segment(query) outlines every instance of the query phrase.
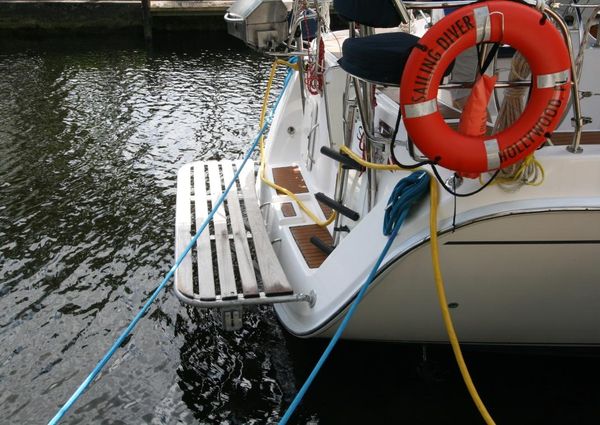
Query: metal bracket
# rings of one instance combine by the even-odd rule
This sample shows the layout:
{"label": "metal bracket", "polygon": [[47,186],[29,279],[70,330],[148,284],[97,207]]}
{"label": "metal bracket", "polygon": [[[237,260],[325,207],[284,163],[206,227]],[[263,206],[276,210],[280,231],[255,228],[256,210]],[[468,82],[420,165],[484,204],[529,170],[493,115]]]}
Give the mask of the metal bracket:
{"label": "metal bracket", "polygon": [[571,153],[581,153],[583,152],[583,148],[580,146],[579,146],[576,148],[575,148],[571,145],[570,145],[566,147],[566,150]]}
{"label": "metal bracket", "polygon": [[313,290],[311,290],[309,294],[309,307],[312,308],[316,305],[316,301],[317,297],[316,292]]}
{"label": "metal bracket", "polygon": [[462,185],[464,180],[461,176],[455,173],[444,182],[445,186],[449,189],[454,191]]}
{"label": "metal bracket", "polygon": [[242,308],[230,308],[226,309],[221,309],[221,317],[224,330],[229,331],[234,331],[238,330],[242,328],[243,321],[242,320],[243,312]]}
{"label": "metal bracket", "polygon": [[[580,124],[581,126],[589,124],[593,122],[592,118],[590,117],[582,116],[581,119]],[[577,120],[574,116],[571,120],[573,127],[575,127],[577,122]]]}

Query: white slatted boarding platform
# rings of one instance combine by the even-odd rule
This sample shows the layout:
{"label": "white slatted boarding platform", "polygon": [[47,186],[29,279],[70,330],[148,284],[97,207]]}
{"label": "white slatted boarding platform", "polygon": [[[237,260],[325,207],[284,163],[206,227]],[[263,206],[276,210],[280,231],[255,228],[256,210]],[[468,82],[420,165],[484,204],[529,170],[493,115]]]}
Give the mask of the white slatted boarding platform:
{"label": "white slatted boarding platform", "polygon": [[[226,328],[235,329],[241,327],[241,306],[253,304],[271,304],[283,302],[313,301],[313,295],[295,294],[288,282],[272,247],[259,209],[255,191],[254,164],[249,160],[223,203],[217,210],[210,225],[206,227],[175,273],[175,292],[183,302],[202,308],[219,308],[225,311],[224,319]],[[176,259],[184,251],[233,177],[242,161],[209,161],[187,164],[179,170],[177,181],[176,232]]]}

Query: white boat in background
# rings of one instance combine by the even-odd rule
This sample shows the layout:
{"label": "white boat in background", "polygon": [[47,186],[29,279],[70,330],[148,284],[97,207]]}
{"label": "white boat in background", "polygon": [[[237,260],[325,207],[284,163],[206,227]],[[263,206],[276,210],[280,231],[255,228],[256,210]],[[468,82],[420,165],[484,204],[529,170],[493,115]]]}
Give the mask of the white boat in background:
{"label": "white boat in background", "polygon": [[[255,304],[273,304],[282,325],[299,338],[331,336],[365,281],[388,239],[381,231],[391,191],[411,170],[374,169],[362,165],[415,164],[426,159],[405,128],[406,113],[397,126],[401,87],[370,77],[398,59],[379,45],[386,40],[346,11],[360,9],[361,1],[338,0],[346,16],[361,23],[360,30],[327,31],[329,4],[295,1],[290,12],[281,1],[238,1],[226,15],[230,31],[254,47],[292,66],[265,139],[261,165],[257,177],[250,161],[243,169],[240,162],[198,162],[186,165],[179,173],[177,203],[177,257],[184,250],[238,170],[241,175],[177,272],[175,292],[184,303],[221,310],[227,329],[241,326],[243,307]],[[441,190],[437,217],[441,266],[450,309],[461,343],[483,344],[563,346],[596,346],[600,344],[600,89],[596,73],[600,68],[600,46],[596,39],[598,9],[582,3],[541,10],[523,4],[563,33],[565,46],[573,45],[565,80],[553,80],[554,87],[570,85],[572,94],[564,113],[533,158],[518,154],[525,163],[496,172],[501,163],[488,152],[492,166],[475,179],[427,161],[422,169],[437,170]],[[347,339],[424,343],[448,341],[435,288],[430,247],[430,205],[425,199],[414,206],[344,334]],[[499,76],[489,107],[488,140],[494,140],[516,89],[521,87],[525,104],[530,90],[543,89],[539,75],[514,77],[514,51],[501,45],[487,72]],[[375,16],[389,16],[376,9],[386,2],[398,15],[382,34],[412,33],[420,36],[430,31],[431,9],[447,7],[447,2],[395,2],[388,0],[367,4]],[[456,70],[444,77],[435,108],[450,128],[459,123],[463,101],[454,89],[473,86],[473,81],[456,81]],[[503,31],[511,25],[510,15],[488,11],[487,20],[472,31],[498,31],[494,14],[501,15]],[[363,44],[356,53],[343,44],[350,34],[360,34]],[[558,48],[538,39],[529,41],[550,58]],[[430,128],[432,143],[452,144],[454,140],[436,140],[436,128]],[[339,60],[351,54],[352,65]],[[512,2],[478,3],[477,7]],[[469,1],[452,3],[469,8]],[[404,62],[412,51],[406,47]]]}

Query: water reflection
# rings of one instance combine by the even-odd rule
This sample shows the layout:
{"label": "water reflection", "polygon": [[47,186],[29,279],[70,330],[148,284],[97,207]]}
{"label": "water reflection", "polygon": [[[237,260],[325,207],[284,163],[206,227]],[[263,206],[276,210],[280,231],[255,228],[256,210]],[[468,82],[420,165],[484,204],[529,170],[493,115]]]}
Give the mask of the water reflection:
{"label": "water reflection", "polygon": [[[240,157],[254,137],[269,61],[220,39],[170,39],[150,53],[134,41],[121,39],[0,40],[0,419],[2,423],[42,423],[50,418],[75,390],[153,290],[172,264],[176,169],[188,161]],[[293,339],[282,331],[270,309],[247,311],[245,327],[237,333],[223,333],[214,315],[184,308],[169,291],[161,295],[135,332],[65,419],[66,424],[274,423],[320,356],[324,342]],[[396,423],[477,424],[481,420],[468,397],[448,349],[432,350],[429,364],[422,364],[418,347],[341,343],[320,374],[294,419],[296,423]],[[467,360],[481,393],[499,423],[597,423],[599,399],[597,359],[467,353]]]}
{"label": "water reflection", "polygon": [[[247,314],[243,329],[234,333],[224,333],[217,330],[219,318],[210,313],[188,312],[194,320],[190,323],[178,323],[177,329],[185,336],[185,341],[181,348],[181,365],[177,371],[184,394],[183,400],[198,420],[208,420],[215,423],[228,420],[234,423],[265,423],[276,418],[281,414],[280,409],[284,396],[295,388],[293,375],[285,345],[282,345],[283,337],[270,309],[259,308],[260,320],[255,313]],[[201,332],[208,324],[214,332]]]}
{"label": "water reflection", "polygon": [[[173,259],[173,232],[176,170],[186,162],[202,159],[238,158],[245,151],[255,132],[268,62],[237,45],[210,41],[147,53],[142,46],[97,39],[1,42],[0,49],[0,106],[0,256],[0,386],[0,413],[10,423],[27,423],[48,420],[92,368],[168,269]],[[275,372],[257,337],[244,342],[248,350],[225,349],[235,336],[224,336],[212,320],[193,321],[170,294],[165,294],[93,387],[76,406],[66,423],[89,423],[103,419],[125,423],[144,422],[173,423],[225,417],[248,405],[241,417],[251,410],[244,397],[236,399],[238,390],[251,395],[253,407],[260,405],[267,417],[279,407],[278,384],[271,376],[273,390],[265,391],[266,379]],[[275,340],[282,340],[272,318],[263,321],[250,314],[253,331]],[[211,365],[206,380],[198,378],[205,370],[202,361]],[[195,390],[197,384],[213,388],[209,392]],[[238,369],[251,370],[257,370],[246,377]],[[227,408],[219,403],[231,398]],[[206,353],[213,355],[196,363]]]}

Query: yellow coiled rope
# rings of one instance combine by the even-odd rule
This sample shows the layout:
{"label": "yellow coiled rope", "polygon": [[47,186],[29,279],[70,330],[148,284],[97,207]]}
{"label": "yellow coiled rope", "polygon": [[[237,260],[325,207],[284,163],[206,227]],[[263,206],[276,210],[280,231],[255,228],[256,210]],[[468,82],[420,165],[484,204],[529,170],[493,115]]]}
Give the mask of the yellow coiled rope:
{"label": "yellow coiled rope", "polygon": [[[499,174],[492,184],[497,184],[503,189],[509,191],[514,191],[524,185],[538,186],[542,184],[544,180],[544,170],[540,162],[535,159],[534,154],[532,154],[523,160],[501,170]],[[509,127],[521,116],[523,109],[523,100],[528,90],[524,85],[520,87],[510,87],[505,90],[504,98],[496,119],[496,123],[494,127],[494,133],[497,133]],[[509,81],[516,81],[525,80],[531,73],[529,65],[525,58],[518,50],[511,61],[511,70],[509,74]]]}
{"label": "yellow coiled rope", "polygon": [[[264,137],[261,137],[259,142],[260,158],[259,176],[264,183],[277,191],[282,192],[296,202],[302,211],[306,213],[310,219],[314,221],[318,225],[323,227],[328,225],[334,221],[336,215],[335,211],[324,221],[320,220],[296,195],[287,189],[274,183],[265,176],[266,161],[265,160],[265,150]],[[272,84],[275,76],[276,70],[279,65],[283,65],[288,67],[297,71],[299,68],[298,64],[294,64],[277,58],[272,65],[262,106],[259,127],[262,127],[266,118],[267,109],[269,96]]]}
{"label": "yellow coiled rope", "polygon": [[[500,174],[496,178],[491,184],[499,184],[504,190],[511,191],[515,191],[524,185],[535,186],[540,186],[543,182],[545,178],[545,173],[542,164],[532,154],[520,162],[501,170]],[[483,182],[481,176],[479,179],[482,184]]]}

